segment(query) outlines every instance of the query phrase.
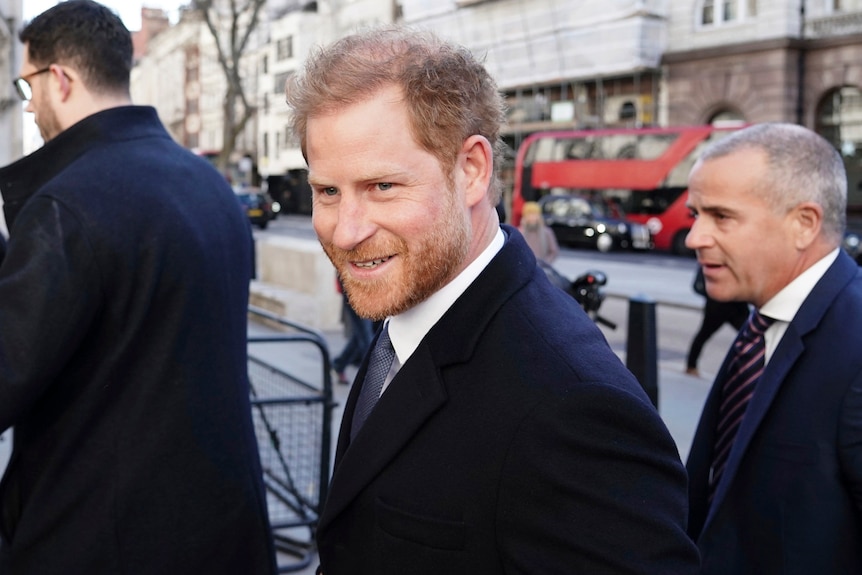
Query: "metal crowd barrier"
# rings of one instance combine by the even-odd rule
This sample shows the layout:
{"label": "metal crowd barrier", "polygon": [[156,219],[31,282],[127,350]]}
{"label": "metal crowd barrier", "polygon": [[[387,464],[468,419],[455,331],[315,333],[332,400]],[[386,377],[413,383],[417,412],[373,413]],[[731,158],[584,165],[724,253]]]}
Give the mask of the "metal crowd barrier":
{"label": "metal crowd barrier", "polygon": [[329,352],[324,336],[315,330],[256,307],[249,306],[250,319],[278,328],[279,332],[249,335],[249,359],[248,364],[253,420],[259,448],[270,521],[276,546],[280,574],[305,569],[316,556],[315,531],[326,495],[330,472],[333,395]]}

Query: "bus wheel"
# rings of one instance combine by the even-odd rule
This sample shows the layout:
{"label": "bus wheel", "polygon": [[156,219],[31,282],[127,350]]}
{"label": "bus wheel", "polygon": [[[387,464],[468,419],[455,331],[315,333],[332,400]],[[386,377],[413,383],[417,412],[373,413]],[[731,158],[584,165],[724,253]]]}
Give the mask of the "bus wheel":
{"label": "bus wheel", "polygon": [[673,254],[684,256],[694,256],[694,251],[688,248],[685,244],[686,237],[690,230],[688,229],[683,229],[676,233],[672,241],[671,250]]}
{"label": "bus wheel", "polygon": [[596,247],[599,252],[604,253],[611,251],[613,244],[613,239],[608,233],[604,233],[599,235],[596,239]]}

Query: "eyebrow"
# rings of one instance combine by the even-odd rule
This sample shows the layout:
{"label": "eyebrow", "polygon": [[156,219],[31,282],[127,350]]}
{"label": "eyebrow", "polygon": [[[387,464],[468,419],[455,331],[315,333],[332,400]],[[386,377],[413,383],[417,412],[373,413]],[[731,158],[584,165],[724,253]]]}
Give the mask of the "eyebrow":
{"label": "eyebrow", "polygon": [[701,213],[705,213],[714,214],[720,212],[726,214],[736,214],[741,211],[737,209],[725,204],[719,204],[717,205],[711,205],[703,206],[699,208],[692,208]]}
{"label": "eyebrow", "polygon": [[[370,183],[387,182],[391,182],[397,180],[402,180],[409,177],[407,172],[400,170],[394,170],[390,172],[374,174],[359,174],[351,177],[351,182],[357,182],[366,184]],[[324,179],[319,179],[310,171],[307,177],[308,185],[314,185],[332,187],[339,187],[337,185],[324,183]]]}

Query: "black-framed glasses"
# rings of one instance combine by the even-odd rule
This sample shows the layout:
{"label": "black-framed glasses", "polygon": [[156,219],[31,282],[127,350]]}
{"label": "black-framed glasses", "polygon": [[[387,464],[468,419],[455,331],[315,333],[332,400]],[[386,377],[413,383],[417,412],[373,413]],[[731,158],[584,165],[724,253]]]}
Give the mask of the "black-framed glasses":
{"label": "black-framed glasses", "polygon": [[16,78],[13,82],[17,92],[22,101],[29,101],[33,98],[32,89],[29,83],[30,79],[38,75],[50,71],[50,66],[44,68],[23,76]]}

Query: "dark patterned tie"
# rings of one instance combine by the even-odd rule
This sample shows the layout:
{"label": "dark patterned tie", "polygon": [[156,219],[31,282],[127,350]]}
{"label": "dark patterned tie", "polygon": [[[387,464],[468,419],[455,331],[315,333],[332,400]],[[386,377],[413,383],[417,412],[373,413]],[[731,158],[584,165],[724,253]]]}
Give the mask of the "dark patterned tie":
{"label": "dark patterned tie", "polygon": [[351,440],[353,440],[378,401],[386,378],[391,368],[395,355],[388,333],[388,322],[384,327],[371,353],[365,379],[362,385],[354,412],[351,429]]}
{"label": "dark patterned tie", "polygon": [[710,489],[711,498],[725,468],[729,454],[749,402],[754,392],[755,386],[764,369],[765,350],[764,333],[774,320],[761,315],[754,309],[732,347],[734,355],[728,367],[726,378],[722,386],[722,400],[719,411],[719,420],[716,430],[716,442],[714,446]]}

